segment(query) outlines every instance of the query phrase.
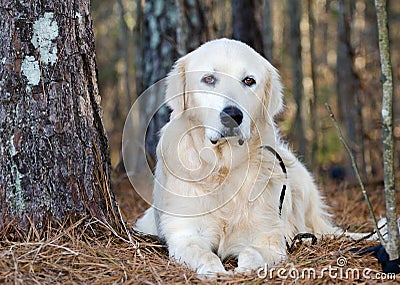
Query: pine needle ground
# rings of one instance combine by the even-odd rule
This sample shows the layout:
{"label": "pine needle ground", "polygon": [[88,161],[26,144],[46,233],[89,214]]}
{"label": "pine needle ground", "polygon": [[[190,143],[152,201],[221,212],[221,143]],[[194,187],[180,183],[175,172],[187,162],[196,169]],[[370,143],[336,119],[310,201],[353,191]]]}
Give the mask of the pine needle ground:
{"label": "pine needle ground", "polygon": [[[289,259],[273,268],[268,268],[249,274],[222,275],[210,280],[199,279],[193,272],[170,261],[166,247],[156,238],[132,234],[131,243],[117,237],[105,228],[101,231],[93,229],[98,226],[96,221],[87,221],[81,220],[68,227],[56,227],[50,230],[42,237],[32,232],[31,238],[23,242],[15,242],[3,238],[0,244],[0,284],[218,284],[262,284],[266,283],[305,284],[346,284],[363,283],[367,284],[388,283],[399,283],[400,276],[390,276],[381,273],[381,269],[376,259],[369,255],[361,256],[348,250],[352,248],[363,248],[377,244],[373,242],[356,242],[347,240],[343,237],[319,239],[316,245],[305,243],[298,246],[294,253],[289,255]],[[354,231],[368,232],[373,228],[369,220],[369,214],[358,187],[350,188],[340,184],[323,188],[335,222],[338,226]],[[123,180],[114,185],[115,193],[125,220],[130,228],[147,206],[132,189],[128,181]],[[378,217],[384,215],[384,191],[381,185],[369,186],[368,191]],[[233,269],[236,262],[233,258],[225,261],[227,269]]]}

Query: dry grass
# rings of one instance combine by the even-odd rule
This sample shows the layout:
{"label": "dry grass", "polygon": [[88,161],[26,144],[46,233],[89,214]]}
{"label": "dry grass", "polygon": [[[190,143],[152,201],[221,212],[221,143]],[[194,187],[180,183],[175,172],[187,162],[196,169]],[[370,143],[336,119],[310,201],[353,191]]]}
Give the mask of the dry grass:
{"label": "dry grass", "polygon": [[[24,242],[0,241],[0,284],[114,284],[118,283],[129,284],[193,284],[263,284],[268,279],[272,283],[291,283],[310,284],[310,279],[302,278],[302,271],[306,276],[311,274],[312,284],[339,283],[382,283],[382,279],[368,280],[362,276],[363,269],[369,268],[369,277],[376,277],[381,269],[375,258],[368,256],[360,257],[347,250],[356,247],[363,247],[375,245],[369,241],[356,244],[343,238],[326,238],[319,240],[316,245],[304,244],[298,247],[286,262],[277,266],[291,275],[285,280],[278,277],[277,269],[268,272],[266,279],[258,278],[256,273],[248,275],[241,274],[224,276],[211,280],[201,280],[191,271],[169,261],[166,248],[155,238],[132,235],[132,242],[127,242],[113,235],[104,228],[100,236],[93,228],[101,226],[95,221],[80,221],[70,227],[50,230],[44,237],[38,238],[33,235],[31,239]],[[367,211],[361,195],[357,189],[346,189],[340,187],[331,187],[326,191],[327,201],[331,206],[337,224],[345,227],[371,229]],[[124,217],[131,225],[147,205],[140,201],[127,182],[123,181],[114,187]],[[377,211],[378,216],[384,212],[383,193],[379,187],[370,190],[371,199]],[[229,260],[225,262],[227,269],[233,269],[236,260]],[[343,267],[337,266],[338,258],[345,258],[347,263]],[[360,277],[355,276],[349,269],[359,269]],[[399,275],[393,283],[400,281]]]}

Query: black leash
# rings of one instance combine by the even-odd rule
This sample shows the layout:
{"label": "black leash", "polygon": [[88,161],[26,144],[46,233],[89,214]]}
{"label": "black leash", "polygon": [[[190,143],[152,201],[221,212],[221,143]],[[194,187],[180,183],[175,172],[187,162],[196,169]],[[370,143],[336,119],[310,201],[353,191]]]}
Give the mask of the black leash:
{"label": "black leash", "polygon": [[353,248],[349,250],[360,255],[373,254],[378,261],[381,266],[384,273],[392,273],[399,274],[400,272],[400,258],[398,258],[394,260],[390,260],[389,254],[386,251],[384,247],[381,244],[374,246],[362,249],[363,248]]}
{"label": "black leash", "polygon": [[[287,249],[290,254],[294,252],[296,248],[296,247],[301,245],[304,239],[311,239],[311,244],[314,245],[317,243],[317,239],[315,235],[311,233],[300,233],[296,235],[295,235],[292,241],[291,245],[290,246],[285,236],[285,240]],[[283,173],[285,174],[285,178],[287,181],[287,170],[282,158],[271,146],[265,145],[260,148],[264,148],[271,152],[278,160]],[[280,194],[278,211],[279,215],[280,218],[282,213],[282,208],[285,196],[287,185],[286,187],[286,183],[284,183]]]}
{"label": "black leash", "polygon": [[[264,146],[260,146],[270,151],[278,160],[283,173],[285,174],[285,179],[287,179],[287,172],[286,167],[281,156],[270,146],[266,145]],[[281,217],[282,208],[285,196],[286,190],[286,183],[284,183],[280,194],[278,212],[279,210],[279,216]]]}
{"label": "black leash", "polygon": [[317,238],[314,234],[310,233],[300,233],[295,235],[290,246],[285,237],[286,245],[287,249],[290,254],[292,254],[298,246],[301,246],[304,239],[311,239],[311,244],[314,245],[317,243]]}

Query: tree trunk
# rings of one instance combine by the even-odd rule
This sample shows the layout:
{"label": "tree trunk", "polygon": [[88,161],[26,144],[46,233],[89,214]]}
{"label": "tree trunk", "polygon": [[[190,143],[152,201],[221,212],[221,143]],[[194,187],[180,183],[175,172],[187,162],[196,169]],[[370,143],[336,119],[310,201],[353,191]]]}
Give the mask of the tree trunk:
{"label": "tree trunk", "polygon": [[263,42],[264,56],[270,61],[272,61],[273,57],[273,36],[271,8],[271,4],[270,0],[263,0]]}
{"label": "tree trunk", "polygon": [[301,38],[300,27],[300,22],[302,13],[301,10],[301,1],[293,0],[288,0],[288,15],[290,19],[290,45],[289,49],[292,62],[292,93],[297,107],[294,124],[296,139],[298,143],[297,152],[300,156],[305,157],[306,151],[306,141],[303,120],[303,83]]}
{"label": "tree trunk", "polygon": [[380,85],[379,78],[377,77],[375,72],[371,74],[370,70],[379,70],[379,52],[377,20],[376,10],[374,4],[374,0],[365,0],[365,12],[364,16],[365,20],[365,27],[361,30],[365,38],[362,51],[361,52],[365,60],[365,72],[362,78],[361,89],[361,96],[365,110],[369,111],[369,115],[364,117],[364,123],[366,134],[364,137],[365,155],[364,153],[366,172],[367,177],[372,177],[376,179],[376,176],[382,178],[381,172],[377,175],[377,170],[381,170],[381,165],[383,165],[383,148],[380,147],[380,138],[377,131],[377,123],[381,117],[381,108],[380,104],[382,101],[378,99],[378,95],[375,87]]}
{"label": "tree trunk", "polygon": [[[197,48],[202,44],[216,37],[216,25],[212,14],[212,10],[218,0],[198,0],[194,1],[188,0],[176,0],[176,2],[179,6],[177,8],[181,13],[181,17],[178,21],[187,28],[185,30],[186,36],[184,36],[186,50],[181,50],[184,52],[179,55],[183,55]],[[177,29],[177,39],[181,37],[179,27]]]}
{"label": "tree trunk", "polygon": [[328,44],[329,38],[329,31],[328,33],[329,27],[330,9],[331,1],[333,0],[322,0],[325,2],[324,5],[324,9],[322,15],[321,24],[319,25],[322,33],[322,46],[320,52],[322,56],[322,62],[324,65],[328,65],[328,48],[329,42]]}
{"label": "tree trunk", "polygon": [[385,248],[391,260],[395,260],[399,258],[400,250],[400,241],[396,207],[396,195],[394,173],[394,147],[393,124],[393,89],[392,68],[390,56],[389,37],[386,4],[386,0],[375,0],[379,38],[379,46],[381,63],[383,86],[382,112],[383,134],[383,146],[384,150],[383,154],[384,170],[384,180],[386,196],[386,213],[388,232],[388,240],[385,246]]}
{"label": "tree trunk", "polygon": [[122,229],[122,222],[110,188],[110,164],[108,142],[102,122],[102,113],[98,88],[95,57],[94,38],[88,0],[49,0],[45,1],[13,1],[3,2],[1,9],[0,50],[0,132],[0,225],[2,230],[11,226],[23,236],[29,223],[33,223],[39,232],[45,229],[48,224],[54,222],[74,221],[83,217],[93,217],[112,226],[117,230]]}
{"label": "tree trunk", "polygon": [[307,3],[308,16],[309,28],[310,52],[311,73],[312,85],[312,97],[310,100],[310,128],[312,133],[311,146],[310,159],[311,169],[316,170],[317,168],[317,162],[318,140],[318,123],[317,100],[318,96],[317,91],[318,90],[317,85],[318,84],[317,79],[316,71],[317,65],[317,58],[315,52],[315,47],[314,43],[315,35],[315,20],[313,8],[313,0],[308,0]]}
{"label": "tree trunk", "polygon": [[[352,1],[339,0],[338,27],[338,41],[337,64],[337,81],[338,103],[340,118],[344,126],[346,135],[354,156],[363,176],[365,177],[365,166],[362,159],[363,155],[362,140],[361,138],[362,128],[361,108],[358,96],[359,79],[353,68],[354,54],[351,47],[350,34],[350,26],[352,15]],[[346,173],[351,175],[347,177],[351,180],[355,178],[349,159],[346,166]]]}
{"label": "tree trunk", "polygon": [[232,38],[239,40],[247,44],[253,48],[262,55],[263,53],[263,44],[261,17],[262,5],[261,0],[231,0],[232,10],[232,25],[233,33]]}
{"label": "tree trunk", "polygon": [[124,4],[122,0],[116,0],[119,6],[120,12],[120,35],[121,51],[124,61],[124,70],[125,96],[125,101],[128,107],[132,106],[131,92],[132,94],[131,82],[131,78],[132,80],[130,69],[131,57],[130,55],[131,39],[128,26],[125,19],[125,9]]}

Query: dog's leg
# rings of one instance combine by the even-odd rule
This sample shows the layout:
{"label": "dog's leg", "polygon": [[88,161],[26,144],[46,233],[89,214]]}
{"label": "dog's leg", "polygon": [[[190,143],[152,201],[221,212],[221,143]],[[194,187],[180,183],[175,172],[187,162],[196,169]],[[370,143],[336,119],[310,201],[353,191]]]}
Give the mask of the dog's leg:
{"label": "dog's leg", "polygon": [[[202,275],[214,275],[217,273],[227,273],[220,259],[212,250],[218,242],[215,233],[212,229],[212,226],[208,225],[202,217],[190,218],[184,218],[168,216],[168,218],[166,215],[161,218],[163,227],[162,230],[168,245],[170,258],[175,260],[179,263],[187,266],[191,269]],[[162,219],[169,219],[167,221]]]}
{"label": "dog's leg", "polygon": [[174,237],[169,237],[169,244],[170,258],[174,259],[179,263],[187,266],[191,269],[202,275],[213,275],[217,273],[227,273],[219,257],[211,251],[209,241],[199,236],[195,236],[177,235],[175,233]]}
{"label": "dog's leg", "polygon": [[[357,240],[378,241],[379,239],[377,232],[375,231],[368,233],[363,233],[344,231],[338,227],[337,230],[334,234],[337,236],[339,236],[343,235],[348,238],[355,240]],[[387,223],[386,218],[382,218],[378,221],[377,225],[381,235],[385,240],[387,237]],[[398,222],[399,228],[400,231],[400,218]]]}
{"label": "dog's leg", "polygon": [[286,250],[284,238],[281,233],[260,233],[258,237],[256,237],[250,245],[245,247],[239,252],[238,259],[238,266],[235,271],[238,272],[251,272],[251,271],[262,267],[269,266],[279,263],[286,259]]}
{"label": "dog's leg", "polygon": [[158,235],[157,226],[156,228],[155,210],[152,206],[151,208],[147,209],[144,215],[136,222],[135,229],[140,231],[146,234],[157,235]]}

